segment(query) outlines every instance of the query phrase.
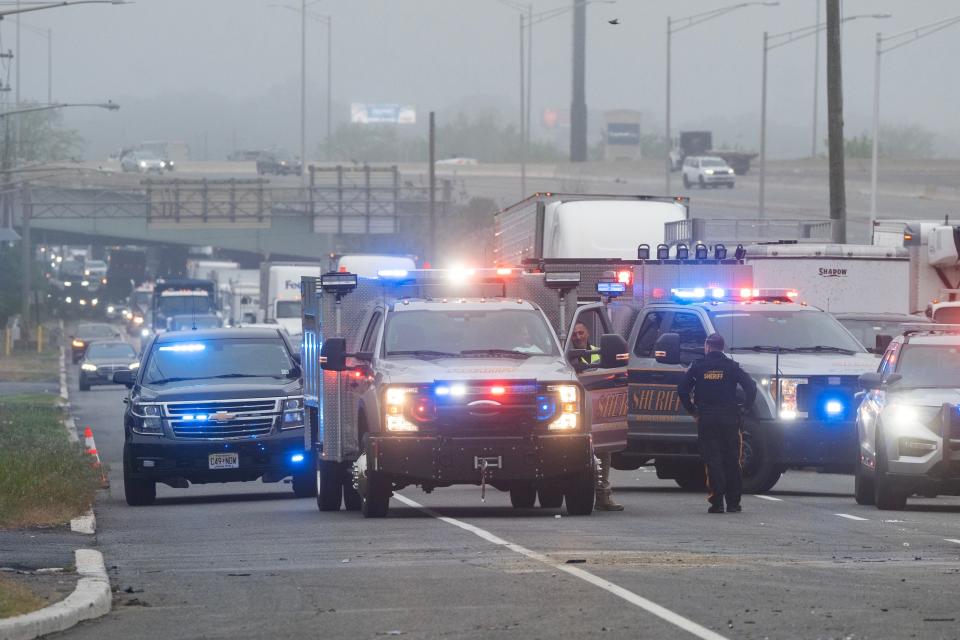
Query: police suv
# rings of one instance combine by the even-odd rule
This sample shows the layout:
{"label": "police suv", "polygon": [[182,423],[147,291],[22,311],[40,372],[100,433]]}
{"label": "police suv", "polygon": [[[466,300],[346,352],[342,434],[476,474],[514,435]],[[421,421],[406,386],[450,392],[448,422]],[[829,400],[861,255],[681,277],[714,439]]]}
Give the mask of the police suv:
{"label": "police suv", "polygon": [[[758,382],[759,392],[755,405],[747,409],[744,418],[743,468],[745,492],[763,492],[773,487],[788,466],[814,466],[847,471],[855,459],[858,376],[876,367],[876,361],[838,321],[822,310],[797,302],[798,292],[789,290],[759,289],[727,279],[727,287],[710,284],[659,289],[643,307],[630,333],[628,450],[614,456],[614,468],[635,468],[653,459],[659,478],[671,478],[684,488],[703,487],[704,475],[699,459],[696,422],[680,405],[676,386],[689,365],[703,356],[704,339],[715,332],[725,337],[726,351]],[[692,262],[687,268],[695,274],[700,267]]]}
{"label": "police suv", "polygon": [[881,509],[903,509],[910,494],[919,493],[931,498],[939,494],[960,494],[960,325],[940,326],[915,325],[890,343],[876,372],[861,376],[860,381],[866,393],[858,412],[857,425],[859,452],[855,475],[855,499],[859,504],[874,505]]}
{"label": "police suv", "polygon": [[[496,273],[388,270],[372,280],[341,272],[303,278],[304,373],[307,410],[306,445],[316,463],[319,510],[360,509],[366,517],[385,517],[393,491],[415,484],[427,491],[457,484],[471,484],[508,491],[514,507],[532,507],[539,497],[540,506],[558,508],[564,501],[571,516],[592,513],[597,471],[595,453],[598,447],[622,448],[625,444],[626,421],[596,420],[603,432],[593,433],[592,399],[610,392],[625,394],[623,384],[597,381],[624,379],[627,355],[625,340],[616,334],[598,335],[590,349],[563,349],[555,332],[576,309],[576,297],[564,298],[564,292],[578,286],[579,274],[552,276],[514,273],[510,268]],[[579,374],[569,361],[585,360]]]}

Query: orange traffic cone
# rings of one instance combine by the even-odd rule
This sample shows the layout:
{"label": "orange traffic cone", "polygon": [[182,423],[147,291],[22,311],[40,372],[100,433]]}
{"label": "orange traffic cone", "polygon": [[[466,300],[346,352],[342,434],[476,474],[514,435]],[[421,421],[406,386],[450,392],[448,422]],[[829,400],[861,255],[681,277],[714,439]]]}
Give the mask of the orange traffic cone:
{"label": "orange traffic cone", "polygon": [[87,426],[84,432],[85,453],[93,458],[91,465],[99,471],[101,480],[101,488],[109,488],[109,481],[100,459],[95,443],[91,427]]}

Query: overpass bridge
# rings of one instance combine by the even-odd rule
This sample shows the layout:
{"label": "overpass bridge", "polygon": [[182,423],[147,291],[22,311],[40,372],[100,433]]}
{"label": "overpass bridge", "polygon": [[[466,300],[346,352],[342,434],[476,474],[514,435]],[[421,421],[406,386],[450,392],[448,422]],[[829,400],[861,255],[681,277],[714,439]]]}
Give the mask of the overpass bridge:
{"label": "overpass bridge", "polygon": [[[107,243],[205,245],[270,255],[276,254],[314,259],[332,252],[386,251],[425,255],[430,235],[430,187],[404,178],[396,167],[311,167],[305,185],[262,178],[185,178],[153,177],[86,170],[69,174],[57,173],[31,179],[5,192],[4,209],[12,214],[13,223],[27,240],[38,231],[71,238]],[[443,220],[452,204],[451,182],[439,181],[434,195],[436,220]]]}

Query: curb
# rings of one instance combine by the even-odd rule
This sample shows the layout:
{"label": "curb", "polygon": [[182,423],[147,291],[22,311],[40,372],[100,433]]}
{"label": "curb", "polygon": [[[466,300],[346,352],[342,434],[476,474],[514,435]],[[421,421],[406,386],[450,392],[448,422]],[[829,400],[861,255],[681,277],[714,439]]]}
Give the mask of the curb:
{"label": "curb", "polygon": [[79,533],[88,535],[92,535],[96,533],[96,519],[92,507],[84,514],[75,518],[71,519],[70,524],[71,531],[75,533]]}
{"label": "curb", "polygon": [[[66,368],[66,350],[62,343],[60,347],[59,368],[59,393],[61,400],[61,404],[65,409],[69,409],[69,395],[67,383]],[[71,442],[79,442],[79,437],[77,431],[75,422],[68,410],[63,421],[68,437]]]}
{"label": "curb", "polygon": [[0,640],[31,640],[43,635],[65,630],[84,620],[100,617],[110,612],[112,604],[112,597],[110,583],[106,571],[102,554],[98,551],[87,549],[77,549],[74,554],[79,580],[73,592],[64,600],[34,612],[6,619],[0,621]]}

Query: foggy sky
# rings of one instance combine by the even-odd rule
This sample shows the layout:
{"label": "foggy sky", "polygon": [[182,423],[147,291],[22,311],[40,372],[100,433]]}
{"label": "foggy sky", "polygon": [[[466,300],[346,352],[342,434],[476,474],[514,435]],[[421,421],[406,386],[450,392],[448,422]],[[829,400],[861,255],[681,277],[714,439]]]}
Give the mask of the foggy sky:
{"label": "foggy sky", "polygon": [[[24,22],[54,31],[54,99],[66,101],[98,101],[110,98],[122,105],[121,112],[71,110],[65,120],[87,139],[87,156],[100,157],[119,146],[153,138],[189,141],[196,157],[205,137],[209,155],[221,157],[232,147],[283,146],[298,150],[300,35],[299,15],[270,5],[284,0],[137,0],[136,5],[67,7],[25,15]],[[310,10],[334,16],[333,38],[335,122],[347,119],[350,102],[396,102],[416,104],[424,124],[428,110],[436,110],[439,118],[476,103],[496,105],[515,120],[518,101],[518,12],[493,0],[319,0]],[[673,53],[673,128],[712,126],[722,131],[720,141],[756,148],[759,133],[762,31],[777,33],[815,23],[816,0],[782,0],[779,8],[750,7],[674,35]],[[591,113],[622,107],[645,112],[644,129],[663,129],[666,20],[731,4],[731,0],[621,0],[615,5],[596,4],[588,7],[587,100]],[[946,135],[948,151],[960,146],[960,126],[955,118],[960,97],[960,25],[884,56],[882,83],[882,121],[917,124]],[[845,14],[892,12],[891,20],[856,20],[844,26],[844,91],[848,137],[869,130],[872,109],[874,33],[892,34],[959,13],[957,0],[845,0]],[[797,157],[809,154],[812,118],[814,38],[808,38],[770,52],[769,139],[771,157]],[[534,121],[544,107],[570,108],[571,17],[570,13],[534,26]],[[308,25],[309,136],[311,149],[322,137],[324,117],[326,29],[312,21]],[[22,98],[45,101],[47,76],[46,40],[25,29],[21,34]],[[14,48],[15,24],[10,19],[0,22],[0,49]],[[821,72],[820,140],[826,137],[825,74]],[[573,0],[532,0],[535,12],[570,5]],[[606,24],[614,16],[623,22],[618,27]],[[821,37],[821,64],[825,63],[825,45]]]}

